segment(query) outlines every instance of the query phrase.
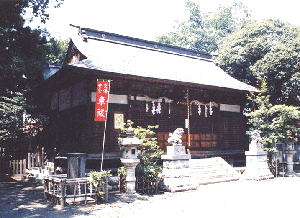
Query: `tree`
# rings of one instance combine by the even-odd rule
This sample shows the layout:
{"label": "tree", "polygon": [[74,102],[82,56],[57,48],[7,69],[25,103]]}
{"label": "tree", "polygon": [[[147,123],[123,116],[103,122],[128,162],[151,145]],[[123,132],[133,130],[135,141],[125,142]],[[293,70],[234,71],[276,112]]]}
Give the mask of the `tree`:
{"label": "tree", "polygon": [[66,39],[64,40],[60,37],[57,39],[53,37],[50,37],[49,41],[48,39],[48,45],[47,59],[48,63],[55,64],[63,64],[67,51],[70,39]]}
{"label": "tree", "polygon": [[179,24],[173,32],[167,33],[157,38],[156,41],[163,43],[187,48],[192,49],[198,51],[204,51],[209,53],[213,52],[217,50],[218,46],[222,39],[233,32],[238,30],[244,27],[246,23],[250,22],[250,13],[247,8],[243,4],[239,3],[234,3],[230,6],[219,6],[216,13],[208,12],[210,13],[201,12],[200,7],[191,1],[187,0],[186,3],[186,9],[190,12],[190,19]]}
{"label": "tree", "polygon": [[[50,60],[51,47],[53,43],[48,43],[49,33],[39,29],[33,30],[29,27],[24,27],[24,22],[23,15],[26,9],[31,9],[33,16],[40,18],[42,22],[46,22],[49,16],[45,11],[49,4],[49,0],[30,0],[8,1],[9,0],[0,2],[0,91],[0,97],[1,101],[0,108],[0,139],[4,144],[3,140],[13,140],[18,139],[27,134],[23,130],[23,115],[28,107],[24,96],[26,92],[36,85],[43,81],[42,70],[43,64]],[[57,6],[64,0],[56,0]]]}
{"label": "tree", "polygon": [[23,108],[25,104],[24,96],[20,93],[13,93],[15,94],[10,97],[0,96],[1,101],[0,102],[0,115],[2,119],[0,119],[0,127],[1,125],[0,134],[0,139],[11,139],[16,138],[21,135],[23,134],[23,112],[24,112]]}
{"label": "tree", "polygon": [[[25,12],[26,9],[31,8],[33,16],[40,17],[42,22],[46,22],[49,16],[45,11],[49,4],[49,0],[35,1],[37,0],[25,0],[21,1],[1,1],[0,6],[0,83],[3,84],[0,89],[0,96],[10,91],[22,92],[27,89],[41,82],[43,78],[41,74],[42,65],[47,61],[47,48],[49,45],[46,38],[48,35],[45,31],[39,30],[31,30],[30,27],[24,27],[24,20],[22,16]],[[64,0],[56,0],[56,2],[60,3]]]}
{"label": "tree", "polygon": [[[249,116],[248,123],[250,126],[248,133],[249,135],[253,130],[257,130],[261,135],[263,145],[271,152],[274,151],[274,143],[279,142],[285,143],[291,136],[294,137],[300,132],[299,122],[300,118],[300,112],[299,107],[293,106],[288,106],[283,104],[277,105],[273,105],[270,101],[270,95],[266,94],[267,88],[267,84],[263,81],[261,88],[261,92],[256,95],[252,94],[248,97],[253,103],[253,110],[248,113],[244,113],[248,118]],[[292,135],[289,134],[292,133]]]}
{"label": "tree", "polygon": [[270,103],[275,104],[300,105],[300,75],[299,71],[300,45],[300,29],[288,23],[284,23],[277,20],[264,20],[260,22],[254,22],[248,25],[244,28],[230,35],[224,39],[217,52],[217,62],[219,66],[234,77],[251,85],[260,86],[265,80],[268,85],[267,92],[270,96]]}

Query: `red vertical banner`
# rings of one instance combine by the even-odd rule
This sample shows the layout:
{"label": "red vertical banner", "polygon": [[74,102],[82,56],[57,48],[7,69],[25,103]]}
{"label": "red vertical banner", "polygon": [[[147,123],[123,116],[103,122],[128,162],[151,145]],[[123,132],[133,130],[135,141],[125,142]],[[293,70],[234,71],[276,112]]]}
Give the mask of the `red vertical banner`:
{"label": "red vertical banner", "polygon": [[110,86],[110,82],[108,81],[97,81],[97,90],[96,94],[95,111],[95,116],[94,121],[99,121],[101,122],[106,121],[107,112],[108,110],[108,102]]}

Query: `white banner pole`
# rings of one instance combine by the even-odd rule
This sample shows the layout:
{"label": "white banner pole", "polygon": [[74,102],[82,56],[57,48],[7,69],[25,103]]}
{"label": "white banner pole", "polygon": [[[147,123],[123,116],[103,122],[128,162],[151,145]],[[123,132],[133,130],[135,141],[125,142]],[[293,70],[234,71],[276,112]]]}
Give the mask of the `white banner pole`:
{"label": "white banner pole", "polygon": [[101,162],[101,171],[103,170],[103,166],[104,152],[105,143],[106,129],[107,122],[108,110],[108,106],[110,91],[110,80],[108,80],[109,84],[109,88],[108,93],[109,91],[108,96],[107,103],[106,116],[104,128],[103,143],[102,153]]}

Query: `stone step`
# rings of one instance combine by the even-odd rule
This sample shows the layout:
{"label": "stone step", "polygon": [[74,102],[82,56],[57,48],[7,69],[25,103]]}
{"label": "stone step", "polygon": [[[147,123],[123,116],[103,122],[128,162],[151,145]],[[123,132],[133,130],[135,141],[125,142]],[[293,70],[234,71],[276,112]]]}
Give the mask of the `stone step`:
{"label": "stone step", "polygon": [[199,175],[216,174],[220,174],[220,175],[228,173],[231,170],[226,168],[221,168],[217,167],[219,168],[203,169],[190,169],[190,173],[188,174],[193,175]]}
{"label": "stone step", "polygon": [[198,180],[202,180],[202,181],[210,179],[209,180],[219,179],[228,178],[230,178],[228,179],[234,178],[234,174],[230,173],[225,173],[227,174],[220,174],[210,175],[212,174],[205,175],[201,175],[194,177]]}
{"label": "stone step", "polygon": [[221,168],[224,164],[227,165],[228,163],[221,158],[219,157],[211,157],[213,158],[197,159],[190,159],[189,164],[190,168],[196,168],[211,167],[220,166]]}
{"label": "stone step", "polygon": [[220,182],[237,180],[239,179],[239,175],[234,168],[230,165],[223,159],[219,157],[212,157],[214,158],[200,159],[193,159],[190,161],[190,165],[191,175],[192,177],[196,178],[200,185],[203,184],[215,183]]}
{"label": "stone step", "polygon": [[199,179],[198,182],[199,185],[204,185],[208,184],[217,183],[223,182],[236,181],[240,179],[236,177],[235,178],[232,174],[232,176],[227,175],[223,177],[210,178],[208,179]]}
{"label": "stone step", "polygon": [[192,168],[204,168],[204,167],[208,168],[217,167],[217,166],[221,167],[225,164],[222,163],[220,163],[218,162],[214,163],[210,161],[210,162],[203,161],[203,163],[200,162],[202,161],[194,162],[193,164],[193,160],[191,163],[190,161],[189,167]]}
{"label": "stone step", "polygon": [[192,190],[197,188],[199,183],[195,178],[189,177],[183,177],[179,178],[164,178],[163,182],[165,187],[165,190],[172,192],[181,191]]}

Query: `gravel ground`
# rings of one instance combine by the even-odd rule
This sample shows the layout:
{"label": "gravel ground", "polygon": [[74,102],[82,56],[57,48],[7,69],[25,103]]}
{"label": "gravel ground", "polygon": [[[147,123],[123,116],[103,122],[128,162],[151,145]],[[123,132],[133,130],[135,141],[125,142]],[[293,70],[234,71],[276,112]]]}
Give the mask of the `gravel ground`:
{"label": "gravel ground", "polygon": [[183,192],[169,193],[169,192],[152,196],[139,195],[134,202],[128,203],[123,200],[123,196],[117,193],[110,193],[108,203],[99,204],[91,203],[87,205],[69,205],[63,208],[43,200],[43,188],[41,184],[27,181],[21,181],[10,179],[0,182],[0,217],[75,217],[153,217],[213,217],[217,216],[228,217],[262,217],[266,216],[281,217],[285,216],[298,217],[299,210],[298,201],[299,191],[298,187],[300,180],[299,176],[296,178],[277,178],[269,180],[259,181],[248,181],[242,180],[231,182],[203,185],[194,190]]}

